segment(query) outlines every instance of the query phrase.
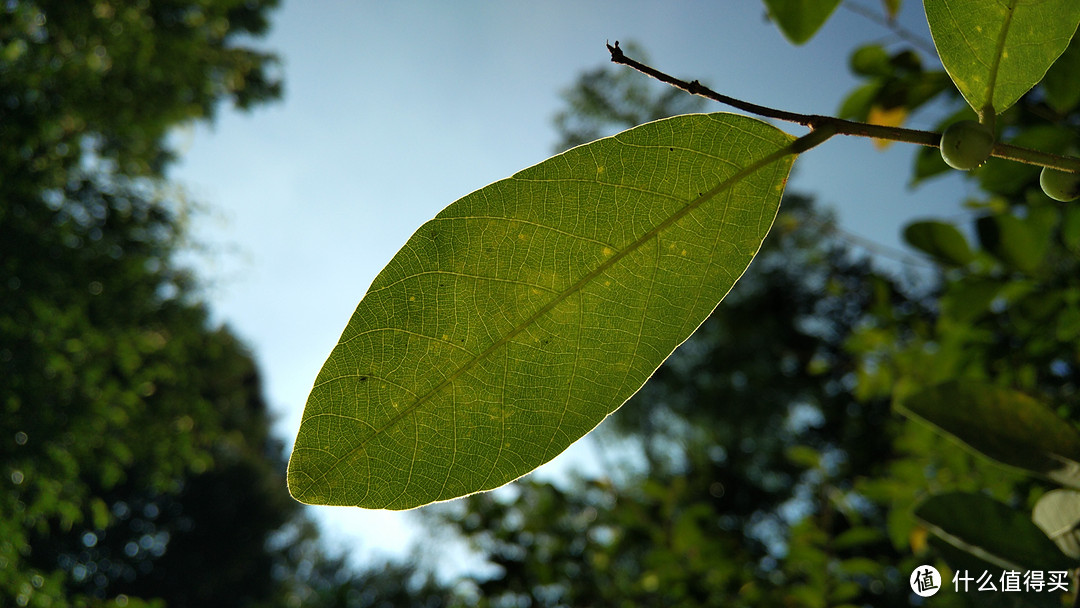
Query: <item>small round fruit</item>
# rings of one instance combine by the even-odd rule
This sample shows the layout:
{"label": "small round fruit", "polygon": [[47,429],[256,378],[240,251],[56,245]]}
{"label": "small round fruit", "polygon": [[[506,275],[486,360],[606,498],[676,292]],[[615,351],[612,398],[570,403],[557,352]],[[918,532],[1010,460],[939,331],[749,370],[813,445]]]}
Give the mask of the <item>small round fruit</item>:
{"label": "small round fruit", "polygon": [[943,132],[940,143],[940,151],[943,159],[949,166],[959,170],[971,170],[982,164],[989,156],[994,144],[994,136],[992,131],[986,126],[974,121],[966,120],[949,125]]}
{"label": "small round fruit", "polygon": [[1062,171],[1044,166],[1040,175],[1040,184],[1044,192],[1050,197],[1058,201],[1067,202],[1080,198],[1080,174]]}

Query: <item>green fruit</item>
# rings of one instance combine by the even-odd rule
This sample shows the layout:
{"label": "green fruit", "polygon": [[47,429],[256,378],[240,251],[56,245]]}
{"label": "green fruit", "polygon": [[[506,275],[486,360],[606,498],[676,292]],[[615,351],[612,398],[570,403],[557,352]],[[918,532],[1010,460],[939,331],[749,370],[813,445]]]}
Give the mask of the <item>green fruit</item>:
{"label": "green fruit", "polygon": [[971,170],[982,164],[989,156],[994,144],[994,134],[988,127],[977,122],[968,120],[955,123],[947,127],[941,136],[940,149],[942,157],[949,166],[959,170]]}
{"label": "green fruit", "polygon": [[1040,175],[1040,185],[1046,195],[1058,201],[1067,202],[1080,198],[1080,174],[1067,172],[1054,169],[1044,166]]}

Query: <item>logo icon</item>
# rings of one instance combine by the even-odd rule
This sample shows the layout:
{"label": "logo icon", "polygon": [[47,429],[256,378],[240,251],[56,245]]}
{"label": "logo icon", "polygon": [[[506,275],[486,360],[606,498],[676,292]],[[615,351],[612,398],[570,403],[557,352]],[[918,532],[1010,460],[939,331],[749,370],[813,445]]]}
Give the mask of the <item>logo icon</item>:
{"label": "logo icon", "polygon": [[932,566],[928,565],[922,565],[914,569],[909,578],[910,585],[913,592],[922,597],[928,597],[937,593],[941,586],[941,576],[938,570]]}

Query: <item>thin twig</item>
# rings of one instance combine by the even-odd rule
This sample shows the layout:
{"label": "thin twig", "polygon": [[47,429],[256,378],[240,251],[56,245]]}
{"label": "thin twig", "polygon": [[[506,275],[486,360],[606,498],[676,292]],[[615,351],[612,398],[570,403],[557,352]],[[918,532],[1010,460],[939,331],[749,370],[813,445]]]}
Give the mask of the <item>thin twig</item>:
{"label": "thin twig", "polygon": [[854,122],[823,115],[811,115],[786,111],[748,102],[715,92],[698,81],[686,82],[627,57],[619,47],[618,40],[614,45],[607,44],[612,62],[628,66],[653,78],[685,91],[756,115],[799,124],[806,126],[813,130],[827,124],[833,125],[839,134],[873,137],[881,137],[931,146],[938,146],[941,135],[931,132]]}
{"label": "thin twig", "polygon": [[900,38],[907,41],[913,45],[928,53],[936,55],[937,52],[933,42],[927,40],[923,37],[900,26],[895,19],[883,16],[855,2],[847,1],[841,5],[846,9],[880,25],[891,31]]}
{"label": "thin twig", "polygon": [[[627,57],[616,42],[607,45],[612,62],[630,67],[646,75],[692,94],[699,96],[760,116],[801,124],[815,131],[827,126],[832,133],[910,143],[937,148],[940,144],[941,133],[852,121],[829,116],[795,113],[748,102],[715,92],[697,81],[686,82]],[[1080,158],[1066,157],[1003,143],[995,143],[991,156],[1039,166],[1049,167],[1068,172],[1080,173]]]}
{"label": "thin twig", "polygon": [[817,124],[816,117],[779,110],[739,100],[713,91],[696,80],[688,83],[627,57],[619,47],[617,40],[613,46],[608,43],[607,48],[611,54],[612,62],[629,66],[655,79],[690,93],[761,116],[797,123],[813,128]]}

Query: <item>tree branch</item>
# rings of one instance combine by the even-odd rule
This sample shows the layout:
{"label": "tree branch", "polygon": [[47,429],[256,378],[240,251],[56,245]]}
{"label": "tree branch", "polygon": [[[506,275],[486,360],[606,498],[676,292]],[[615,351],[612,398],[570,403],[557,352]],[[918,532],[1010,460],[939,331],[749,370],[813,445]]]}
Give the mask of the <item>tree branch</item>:
{"label": "tree branch", "polygon": [[[940,144],[941,133],[897,127],[886,126],[847,120],[829,116],[796,113],[751,103],[718,93],[696,81],[686,82],[627,57],[620,48],[617,40],[614,45],[607,44],[612,62],[630,67],[648,76],[694,95],[703,97],[755,115],[804,125],[814,131],[827,126],[831,133],[910,143],[937,148]],[[1062,156],[998,142],[994,145],[991,156],[1028,164],[1049,167],[1068,172],[1080,173],[1080,158]],[[817,145],[827,137],[813,143]]]}

